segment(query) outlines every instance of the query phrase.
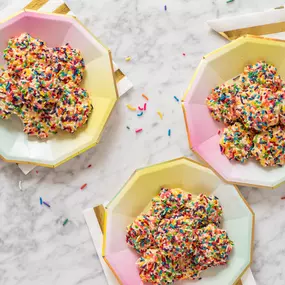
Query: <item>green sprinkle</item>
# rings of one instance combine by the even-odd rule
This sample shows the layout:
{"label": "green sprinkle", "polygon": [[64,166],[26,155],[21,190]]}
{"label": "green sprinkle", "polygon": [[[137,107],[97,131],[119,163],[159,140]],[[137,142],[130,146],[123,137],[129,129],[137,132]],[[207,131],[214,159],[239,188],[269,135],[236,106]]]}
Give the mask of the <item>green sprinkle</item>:
{"label": "green sprinkle", "polygon": [[234,0],[229,0],[225,3],[229,3],[234,2]]}
{"label": "green sprinkle", "polygon": [[67,224],[68,220],[67,218],[63,223],[63,227],[64,226]]}

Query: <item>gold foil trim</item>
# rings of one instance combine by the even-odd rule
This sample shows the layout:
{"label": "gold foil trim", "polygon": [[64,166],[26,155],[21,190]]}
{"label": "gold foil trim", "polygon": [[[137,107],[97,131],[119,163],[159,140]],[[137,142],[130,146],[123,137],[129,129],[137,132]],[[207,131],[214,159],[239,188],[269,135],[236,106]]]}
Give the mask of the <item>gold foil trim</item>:
{"label": "gold foil trim", "polygon": [[64,4],[61,5],[54,10],[53,13],[62,14],[67,14],[70,10],[68,6],[64,3]]}
{"label": "gold foil trim", "polygon": [[94,208],[93,209],[99,224],[102,234],[103,234],[104,230],[104,225],[105,213],[105,209],[103,205],[99,205]]}
{"label": "gold foil trim", "polygon": [[32,1],[27,5],[23,8],[25,9],[38,10],[40,8],[50,0],[34,0]]}
{"label": "gold foil trim", "polygon": [[277,33],[284,32],[285,30],[285,22],[280,22],[278,23],[274,23],[257,26],[233,30],[230,31],[220,32],[221,35],[229,40],[233,40],[245,35],[249,34],[250,35],[255,35],[259,36],[264,35]]}
{"label": "gold foil trim", "polygon": [[121,70],[119,68],[114,74],[116,83],[117,83],[122,80],[125,76]]}

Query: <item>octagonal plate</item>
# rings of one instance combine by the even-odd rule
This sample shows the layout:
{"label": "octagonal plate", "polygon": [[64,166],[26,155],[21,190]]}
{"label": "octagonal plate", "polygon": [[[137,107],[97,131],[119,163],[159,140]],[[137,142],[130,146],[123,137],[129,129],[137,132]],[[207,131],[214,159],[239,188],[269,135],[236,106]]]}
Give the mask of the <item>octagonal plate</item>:
{"label": "octagonal plate", "polygon": [[12,162],[28,163],[50,167],[55,167],[90,148],[96,145],[118,97],[114,78],[110,51],[105,47],[87,30],[82,26],[78,20],[70,16],[35,12],[26,10],[21,12],[5,21],[0,24],[0,65],[4,66],[3,51],[7,45],[8,39],[19,35],[24,32],[30,33],[34,37],[39,38],[45,41],[49,47],[61,46],[67,43],[81,51],[86,65],[86,69],[81,86],[87,90],[91,97],[94,109],[86,125],[74,134],[70,134],[62,131],[46,140],[40,140],[36,138],[28,137],[22,130],[22,122],[15,116],[8,120],[0,120],[0,155],[4,160]]}
{"label": "octagonal plate", "polygon": [[253,36],[244,36],[205,56],[201,61],[191,81],[182,103],[190,148],[202,159],[221,177],[229,183],[273,189],[285,180],[285,167],[267,168],[263,167],[252,158],[244,164],[234,161],[229,161],[226,156],[221,154],[219,145],[220,135],[217,133],[225,127],[222,123],[214,121],[210,114],[206,105],[206,98],[211,92],[213,88],[233,78],[243,72],[244,67],[249,64],[254,64],[259,60],[263,60],[276,66],[278,74],[285,80],[285,42],[277,40],[264,38]]}
{"label": "octagonal plate", "polygon": [[[179,187],[194,194],[198,194],[203,193],[216,195],[220,200],[224,213],[222,227],[228,232],[229,236],[234,242],[235,246],[233,251],[230,256],[230,260],[227,266],[218,267],[207,270],[202,273],[203,279],[194,283],[198,285],[232,285],[238,280],[250,264],[251,260],[253,233],[254,214],[240,194],[237,188],[231,185],[225,183],[210,169],[186,158],[181,158],[170,161],[143,169],[137,170],[117,195],[106,207],[104,238],[103,255],[106,262],[110,267],[120,283],[124,285],[143,285],[137,269],[136,262],[139,257],[137,253],[126,244],[126,227],[140,214],[147,208],[150,203],[152,198],[160,192],[161,187],[175,188]],[[194,282],[189,280],[183,282],[183,285],[190,285]],[[182,284],[176,281],[174,285]]]}

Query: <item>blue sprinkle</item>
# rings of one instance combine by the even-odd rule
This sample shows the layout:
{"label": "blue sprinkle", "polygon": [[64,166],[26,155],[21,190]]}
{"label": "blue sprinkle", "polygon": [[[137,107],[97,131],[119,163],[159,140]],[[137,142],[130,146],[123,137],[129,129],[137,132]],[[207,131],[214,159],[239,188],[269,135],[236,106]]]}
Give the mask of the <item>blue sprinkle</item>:
{"label": "blue sprinkle", "polygon": [[175,95],[174,98],[178,103],[179,101],[179,100]]}
{"label": "blue sprinkle", "polygon": [[165,4],[164,9],[166,12],[167,10],[167,6]]}
{"label": "blue sprinkle", "polygon": [[143,114],[143,112],[139,113],[138,112],[137,116],[142,116]]}
{"label": "blue sprinkle", "polygon": [[169,129],[168,132],[168,136],[171,136],[171,129]]}
{"label": "blue sprinkle", "polygon": [[40,203],[42,206],[43,202],[43,201],[41,197],[40,198]]}

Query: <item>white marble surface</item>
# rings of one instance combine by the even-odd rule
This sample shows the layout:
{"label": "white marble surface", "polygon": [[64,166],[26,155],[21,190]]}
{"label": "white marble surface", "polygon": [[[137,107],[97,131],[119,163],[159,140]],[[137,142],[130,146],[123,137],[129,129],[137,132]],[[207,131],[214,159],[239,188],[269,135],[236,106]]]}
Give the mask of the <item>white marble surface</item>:
{"label": "white marble surface", "polygon": [[[115,60],[134,83],[134,89],[119,101],[108,123],[100,144],[93,149],[54,170],[38,168],[25,177],[16,165],[0,162],[0,285],[7,285],[76,285],[107,285],[82,214],[82,210],[111,198],[120,188],[135,169],[183,155],[193,157],[188,147],[183,118],[180,105],[173,99],[174,95],[181,97],[201,56],[227,42],[211,31],[204,22],[209,19],[246,12],[259,11],[283,4],[281,0],[236,0],[228,5],[225,0],[106,0],[102,1],[82,0],[68,0],[75,14],[111,49]],[[256,213],[256,229],[253,272],[259,285],[285,285],[285,263],[285,201],[279,198],[285,194],[285,186],[273,191],[243,188],[242,191]],[[142,102],[141,93],[145,93],[150,98],[148,110],[142,119],[137,117],[124,106],[128,103],[136,105]],[[145,129],[138,135],[126,129],[127,124],[133,129],[139,127]],[[39,201],[40,196],[51,204],[51,209],[39,205]],[[165,114],[162,122],[156,114],[157,108]],[[0,9],[12,2],[7,0],[0,0]],[[80,191],[80,186],[88,182],[88,186],[84,191]],[[61,226],[65,218],[71,220],[65,227]],[[172,129],[172,137],[167,136],[168,127]],[[123,59],[127,56],[133,57],[129,63]],[[17,185],[22,180],[22,191]],[[163,11],[165,3],[169,10]],[[91,169],[86,167],[92,163]]]}

